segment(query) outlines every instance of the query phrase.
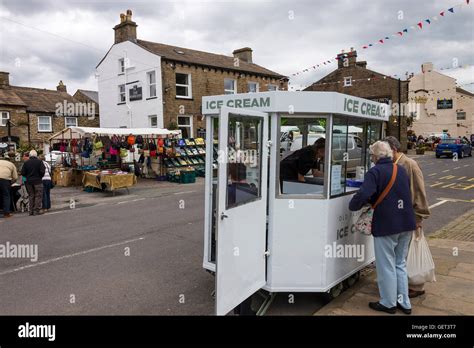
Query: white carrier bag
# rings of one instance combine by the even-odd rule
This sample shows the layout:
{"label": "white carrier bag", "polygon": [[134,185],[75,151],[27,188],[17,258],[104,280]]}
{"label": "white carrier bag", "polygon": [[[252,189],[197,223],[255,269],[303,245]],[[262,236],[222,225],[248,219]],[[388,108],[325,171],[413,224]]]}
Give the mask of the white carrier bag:
{"label": "white carrier bag", "polygon": [[435,274],[435,266],[429,247],[422,230],[421,229],[419,237],[414,231],[410,244],[407,259],[407,269],[409,284],[416,285],[423,284],[426,282],[432,282],[436,281]]}

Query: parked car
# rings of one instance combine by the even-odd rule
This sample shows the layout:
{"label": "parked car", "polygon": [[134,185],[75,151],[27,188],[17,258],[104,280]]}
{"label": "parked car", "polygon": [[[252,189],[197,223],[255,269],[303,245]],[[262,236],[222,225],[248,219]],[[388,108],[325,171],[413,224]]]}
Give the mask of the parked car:
{"label": "parked car", "polygon": [[465,156],[472,156],[472,145],[465,141],[459,139],[449,138],[447,139],[442,139],[436,148],[436,158],[440,158],[442,156],[447,156],[452,157],[456,152],[459,159]]}

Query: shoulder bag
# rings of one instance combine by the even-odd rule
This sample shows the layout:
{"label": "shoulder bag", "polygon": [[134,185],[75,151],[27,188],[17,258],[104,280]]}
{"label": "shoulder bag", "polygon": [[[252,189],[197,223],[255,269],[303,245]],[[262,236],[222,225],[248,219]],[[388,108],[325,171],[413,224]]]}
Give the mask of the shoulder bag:
{"label": "shoulder bag", "polygon": [[355,225],[355,229],[356,231],[366,235],[371,235],[373,214],[375,209],[383,200],[388,194],[393,186],[394,182],[395,182],[398,170],[398,166],[395,164],[393,164],[393,169],[391,178],[388,184],[377,200],[373,205],[366,206],[361,209],[362,211]]}

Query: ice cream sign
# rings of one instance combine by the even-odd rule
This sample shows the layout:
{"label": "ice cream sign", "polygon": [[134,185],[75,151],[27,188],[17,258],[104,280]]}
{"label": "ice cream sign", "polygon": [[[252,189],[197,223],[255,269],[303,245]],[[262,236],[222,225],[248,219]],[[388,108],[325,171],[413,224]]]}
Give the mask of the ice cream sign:
{"label": "ice cream sign", "polygon": [[264,97],[249,97],[228,99],[226,100],[220,99],[210,100],[206,100],[204,104],[204,109],[207,111],[219,110],[223,106],[235,108],[259,108],[270,107],[271,100],[269,96]]}
{"label": "ice cream sign", "polygon": [[343,110],[350,113],[359,114],[369,117],[378,117],[384,119],[386,115],[387,110],[383,104],[376,103],[372,103],[366,100],[353,99],[348,97],[344,97],[344,106]]}

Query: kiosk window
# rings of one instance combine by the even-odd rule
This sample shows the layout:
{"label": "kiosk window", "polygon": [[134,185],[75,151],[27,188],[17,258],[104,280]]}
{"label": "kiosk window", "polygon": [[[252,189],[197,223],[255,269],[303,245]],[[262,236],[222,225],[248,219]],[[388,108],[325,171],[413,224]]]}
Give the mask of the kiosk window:
{"label": "kiosk window", "polygon": [[[368,168],[367,155],[367,150],[369,143],[367,139],[368,137],[369,122],[353,118],[341,117],[334,117],[333,123],[332,136],[331,167],[331,196],[334,196],[350,192],[356,191],[362,182],[365,174]],[[375,135],[375,129],[373,131],[372,137],[379,139],[379,134]]]}
{"label": "kiosk window", "polygon": [[325,143],[327,118],[323,117],[280,117],[280,147],[279,178],[280,194],[323,195],[325,182]]}
{"label": "kiosk window", "polygon": [[260,161],[262,148],[261,139],[263,121],[262,118],[236,115],[229,114],[228,144],[227,163],[227,176],[228,180],[227,191],[227,209],[259,199],[261,196],[261,163]]}

